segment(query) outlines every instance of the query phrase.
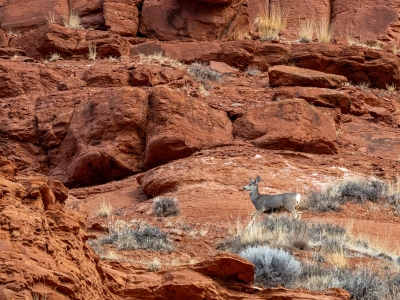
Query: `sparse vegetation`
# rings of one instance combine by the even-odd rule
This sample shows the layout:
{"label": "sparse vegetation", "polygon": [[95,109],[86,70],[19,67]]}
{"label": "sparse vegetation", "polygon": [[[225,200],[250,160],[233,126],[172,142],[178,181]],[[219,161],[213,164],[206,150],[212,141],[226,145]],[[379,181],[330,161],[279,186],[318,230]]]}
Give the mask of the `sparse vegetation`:
{"label": "sparse vegetation", "polygon": [[158,217],[163,217],[174,216],[179,215],[180,211],[178,201],[176,198],[162,197],[157,197],[153,202],[152,211],[153,209],[153,214]]}
{"label": "sparse vegetation", "polygon": [[261,71],[256,68],[252,67],[250,67],[244,72],[248,75],[252,76],[256,76],[260,75]]}
{"label": "sparse vegetation", "polygon": [[208,82],[211,81],[217,82],[221,82],[223,77],[224,76],[220,73],[211,69],[210,67],[204,64],[197,62],[195,62],[190,65],[188,69],[189,74],[194,77],[195,80],[201,83],[206,92],[209,88]]}
{"label": "sparse vegetation", "polygon": [[392,83],[391,85],[387,84],[386,83],[386,88],[389,93],[391,94],[395,94],[396,92],[397,87],[396,84]]}
{"label": "sparse vegetation", "polygon": [[355,178],[355,179],[346,180],[338,185],[327,187],[325,191],[321,192],[310,192],[307,197],[306,203],[304,207],[308,209],[321,212],[330,211],[339,211],[339,205],[348,202],[352,202],[362,204],[367,200],[375,203],[384,202],[392,205],[395,210],[395,213],[398,214],[400,210],[400,184],[398,179],[393,181],[385,182],[375,179],[370,180],[364,179],[359,179]]}
{"label": "sparse vegetation", "polygon": [[370,83],[366,82],[361,82],[359,83],[358,83],[356,87],[360,90],[365,91],[369,91],[370,87]]}
{"label": "sparse vegetation", "polygon": [[111,55],[108,57],[108,61],[114,63],[114,62],[118,62],[119,60],[119,58],[117,57],[115,57]]}
{"label": "sparse vegetation", "polygon": [[308,43],[312,41],[313,39],[315,28],[315,23],[313,20],[309,19],[305,19],[305,20],[300,21],[298,34],[299,38],[299,41],[302,43]]}
{"label": "sparse vegetation", "polygon": [[55,14],[53,10],[52,12],[48,12],[48,15],[47,13],[46,18],[47,24],[53,24],[57,23],[55,16]]}
{"label": "sparse vegetation", "polygon": [[[168,251],[172,250],[172,245],[167,234],[157,227],[153,227],[147,224],[141,222],[131,225],[119,220],[119,222],[111,223],[109,227],[109,234],[98,239],[100,244],[114,244],[117,250],[132,249],[144,249],[154,251],[166,250]],[[135,226],[134,230],[131,226]]]}
{"label": "sparse vegetation", "polygon": [[83,28],[81,24],[80,16],[78,11],[70,10],[68,15],[66,16],[62,16],[63,25],[68,28],[79,29]]}
{"label": "sparse vegetation", "polygon": [[295,286],[301,274],[301,266],[300,262],[287,252],[283,250],[272,249],[267,246],[256,246],[252,247],[249,247],[241,251],[239,255],[253,263],[255,267],[255,283],[267,288],[282,285],[289,288]]}
{"label": "sparse vegetation", "polygon": [[152,272],[159,271],[161,268],[161,264],[158,259],[155,259],[149,263],[148,266],[148,270]]}
{"label": "sparse vegetation", "polygon": [[333,24],[330,24],[329,21],[322,21],[322,20],[317,24],[316,29],[316,33],[317,41],[321,43],[331,43],[333,36],[333,32],[334,28]]}
{"label": "sparse vegetation", "polygon": [[92,217],[107,217],[111,216],[114,210],[113,206],[112,205],[109,200],[102,198],[101,200],[94,209]]}
{"label": "sparse vegetation", "polygon": [[138,64],[141,65],[157,65],[165,67],[169,67],[179,69],[184,69],[187,67],[186,66],[177,60],[164,56],[162,52],[156,52],[155,54],[149,55],[139,54],[139,60]]}
{"label": "sparse vegetation", "polygon": [[[346,38],[347,41],[350,46],[357,46],[365,48],[368,48],[376,50],[382,50],[382,44],[376,41],[371,41],[365,40],[367,41],[363,41],[360,39],[356,39],[352,37],[349,35],[347,35]],[[394,49],[393,51],[395,51]]]}
{"label": "sparse vegetation", "polygon": [[262,41],[274,39],[279,39],[280,32],[286,28],[288,12],[284,10],[278,5],[272,6],[268,9],[265,5],[256,18],[254,22],[255,29],[259,34]]}
{"label": "sparse vegetation", "polygon": [[51,54],[49,59],[47,59],[51,62],[52,62],[62,59],[60,55],[61,54],[59,54],[55,52]]}
{"label": "sparse vegetation", "polygon": [[89,53],[88,55],[88,59],[91,60],[96,60],[97,56],[97,48],[95,44],[93,43],[89,43],[88,46]]}

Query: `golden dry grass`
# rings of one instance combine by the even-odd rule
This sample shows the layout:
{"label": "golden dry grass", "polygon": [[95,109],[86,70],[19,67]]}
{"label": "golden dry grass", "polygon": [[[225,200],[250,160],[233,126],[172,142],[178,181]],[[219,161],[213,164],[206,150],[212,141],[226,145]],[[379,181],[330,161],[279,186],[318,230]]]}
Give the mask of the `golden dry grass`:
{"label": "golden dry grass", "polygon": [[81,24],[80,16],[78,11],[70,10],[68,15],[66,16],[62,16],[63,25],[68,28],[79,29],[79,28],[83,28]]}
{"label": "golden dry grass", "polygon": [[280,5],[276,5],[272,6],[268,9],[265,5],[256,18],[254,22],[255,30],[259,33],[261,38],[269,37],[273,39],[278,39],[280,32],[286,28],[287,22],[288,12],[280,7]]}
{"label": "golden dry grass", "polygon": [[88,46],[89,53],[88,55],[88,59],[91,60],[95,60],[97,57],[97,48],[95,44],[91,43],[89,43]]}
{"label": "golden dry grass", "polygon": [[149,55],[139,54],[139,60],[138,64],[141,65],[160,65],[164,67],[170,67],[178,69],[185,69],[186,65],[182,63],[175,59],[170,58],[165,56],[160,52],[156,52],[155,54]]}
{"label": "golden dry grass", "polygon": [[316,26],[316,35],[318,42],[323,43],[329,43],[332,41],[333,35],[333,31],[334,27],[333,24],[330,24],[329,21],[323,21],[321,20]]}
{"label": "golden dry grass", "polygon": [[313,40],[313,39],[315,28],[316,25],[314,20],[310,19],[306,19],[301,21],[300,21],[299,25],[298,36],[300,41],[303,42],[309,42]]}

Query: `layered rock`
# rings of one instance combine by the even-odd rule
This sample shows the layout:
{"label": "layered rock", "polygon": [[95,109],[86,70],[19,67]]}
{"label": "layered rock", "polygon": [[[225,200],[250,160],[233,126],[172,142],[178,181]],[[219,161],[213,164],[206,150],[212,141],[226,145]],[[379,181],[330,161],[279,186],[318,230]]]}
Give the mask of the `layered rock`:
{"label": "layered rock", "polygon": [[138,30],[139,24],[139,6],[142,5],[143,0],[124,1],[112,0],[105,0],[103,4],[103,8],[105,23],[107,30],[117,33],[123,36],[136,36]]}
{"label": "layered rock", "polygon": [[335,123],[331,117],[318,111],[305,101],[298,99],[289,99],[273,103],[260,108],[249,109],[245,114],[234,122],[234,136],[238,138],[251,141],[255,146],[268,149],[282,149],[321,154],[333,154],[338,152],[336,141]]}
{"label": "layered rock", "polygon": [[225,113],[211,108],[207,105],[195,99],[188,99],[182,94],[166,87],[154,87],[150,99],[150,103],[148,121],[147,126],[145,164],[147,167],[151,167],[166,163],[173,160],[185,157],[199,150],[223,145],[232,141],[232,125],[229,119]]}
{"label": "layered rock", "polygon": [[47,96],[38,100],[37,109],[39,134],[43,146],[49,150],[50,172],[51,178],[56,178],[71,185],[85,185],[108,182],[108,181],[123,178],[141,170],[145,143],[145,131],[147,112],[147,95],[144,91],[134,88],[115,88],[89,93],[84,91],[79,93],[73,92],[65,92],[61,98],[60,93]]}
{"label": "layered rock", "polygon": [[194,1],[170,0],[161,2],[157,0],[146,0],[143,4],[141,14],[139,29],[139,33],[153,39],[168,40],[173,40],[177,39],[184,40],[191,40],[208,41],[222,39],[231,37],[240,32],[245,32],[249,30],[248,28],[249,21],[248,16],[247,1],[240,0],[218,1]]}
{"label": "layered rock", "polygon": [[338,75],[330,74],[308,69],[304,69],[290,66],[279,65],[269,68],[268,71],[270,86],[274,87],[279,86],[309,86],[323,88],[336,88],[347,81],[346,77]]}

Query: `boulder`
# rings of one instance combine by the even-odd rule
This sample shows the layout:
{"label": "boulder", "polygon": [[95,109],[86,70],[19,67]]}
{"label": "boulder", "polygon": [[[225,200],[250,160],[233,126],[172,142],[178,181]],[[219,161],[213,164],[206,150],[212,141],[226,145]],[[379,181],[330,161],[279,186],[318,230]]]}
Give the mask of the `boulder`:
{"label": "boulder", "polygon": [[107,30],[118,34],[122,36],[136,36],[138,30],[139,22],[139,8],[142,4],[143,0],[133,0],[128,1],[110,0],[104,0],[103,7],[103,11],[104,15],[105,23]]}
{"label": "boulder", "polygon": [[212,260],[207,261],[196,264],[191,269],[197,272],[212,278],[216,278],[224,280],[231,280],[238,281],[246,283],[250,283],[254,281],[254,265],[248,261],[238,256],[234,255],[222,254],[217,256]]}
{"label": "boulder", "polygon": [[43,25],[47,23],[46,17],[49,13],[53,13],[59,22],[61,19],[61,15],[68,15],[69,9],[69,5],[68,0],[56,0],[36,1],[28,6],[26,1],[18,0],[6,0],[1,2],[0,9],[0,28],[3,30],[23,29],[24,30],[29,29]]}
{"label": "boulder", "polygon": [[243,0],[219,1],[196,1],[170,0],[166,1],[150,0],[143,1],[140,20],[139,33],[149,38],[163,40],[189,40],[208,41],[225,39],[233,36],[239,32],[245,32],[249,30],[249,23],[247,1]]}
{"label": "boulder", "polygon": [[145,132],[147,112],[147,93],[137,88],[126,87],[124,88],[111,88],[94,91],[68,91],[47,96],[39,99],[37,108],[38,122],[38,129],[41,143],[48,152],[50,178],[58,180],[70,186],[98,184],[126,177],[135,173],[141,171],[145,144]]}
{"label": "boulder", "polygon": [[269,81],[271,87],[284,86],[307,86],[323,88],[334,88],[339,87],[343,83],[347,82],[347,78],[343,76],[325,73],[308,69],[304,69],[296,67],[281,65],[275,66],[268,69]]}
{"label": "boulder", "polygon": [[222,62],[210,61],[210,69],[211,69],[222,74],[238,74],[239,72],[239,70],[228,65]]}
{"label": "boulder", "polygon": [[9,43],[9,38],[7,34],[2,30],[0,30],[0,48],[7,47]]}
{"label": "boulder", "polygon": [[188,99],[182,94],[166,87],[155,87],[152,91],[149,103],[149,113],[146,131],[146,145],[145,164],[147,168],[153,167],[174,160],[188,156],[199,150],[219,146],[232,142],[232,125],[226,113],[211,108],[203,102],[195,99]]}
{"label": "boulder", "polygon": [[301,99],[289,99],[271,103],[263,107],[259,107],[250,109],[241,117],[236,120],[233,125],[235,138],[251,141],[255,146],[268,149],[281,149],[321,154],[333,154],[338,153],[338,147],[336,144],[336,137],[335,124],[332,118],[325,114],[320,112],[305,101]]}
{"label": "boulder", "polygon": [[114,67],[104,68],[104,66],[96,66],[96,65],[89,69],[90,70],[85,71],[81,79],[85,82],[87,86],[94,87],[115,87],[130,86],[130,78],[129,71],[125,68],[121,68],[121,66]]}
{"label": "boulder", "polygon": [[69,0],[69,6],[70,10],[74,11],[79,12],[79,14],[82,26],[85,28],[104,29],[104,18],[103,13],[102,0]]}
{"label": "boulder", "polygon": [[249,41],[245,40],[243,41],[236,41],[222,42],[220,45],[219,57],[219,61],[223,62],[229,65],[240,69],[244,71],[251,62],[253,58],[256,47],[254,41]]}
{"label": "boulder", "polygon": [[294,97],[304,99],[309,103],[313,105],[334,108],[339,108],[342,113],[349,113],[351,108],[351,99],[348,94],[342,91],[323,88],[304,87],[299,89],[294,93]]}
{"label": "boulder", "polygon": [[255,47],[256,45],[254,56],[251,61],[251,66],[261,71],[267,71],[271,66],[287,64],[289,56],[290,50],[290,46],[282,44],[277,44],[261,42],[256,42]]}
{"label": "boulder", "polygon": [[305,68],[333,74],[343,75],[350,81],[355,84],[366,82],[377,88],[386,89],[386,84],[400,84],[400,75],[398,71],[400,67],[400,63],[396,54],[356,46],[346,47],[336,45],[322,44],[294,44],[291,51],[289,61],[295,63],[297,67]]}
{"label": "boulder", "polygon": [[98,58],[106,58],[110,56],[120,56],[129,53],[129,43],[117,34],[102,31],[90,30],[79,30],[65,27],[58,24],[49,24],[29,32],[15,39],[14,44],[25,51],[28,56],[36,58],[41,58],[56,53],[60,54],[62,58],[74,57],[87,58],[89,53],[89,44],[95,45]]}
{"label": "boulder", "polygon": [[346,37],[347,35],[364,40],[374,40],[378,38],[383,40],[397,42],[400,37],[397,27],[399,26],[398,13],[398,8],[399,2],[396,0],[369,0],[363,1],[361,6],[359,1],[355,0],[345,1],[347,0],[337,0],[332,3],[331,13],[332,15],[332,21],[335,25],[335,35],[339,37]]}
{"label": "boulder", "polygon": [[178,80],[183,79],[184,75],[183,71],[176,69],[172,69],[155,66],[143,65],[139,65],[141,66],[135,67],[132,71],[131,82],[133,86],[155,86],[157,85],[171,83]]}

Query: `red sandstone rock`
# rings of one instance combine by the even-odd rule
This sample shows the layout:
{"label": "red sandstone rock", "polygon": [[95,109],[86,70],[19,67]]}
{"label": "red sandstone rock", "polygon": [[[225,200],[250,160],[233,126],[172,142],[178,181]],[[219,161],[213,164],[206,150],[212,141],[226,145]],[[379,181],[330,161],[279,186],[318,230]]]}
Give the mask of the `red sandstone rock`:
{"label": "red sandstone rock", "polygon": [[263,42],[257,42],[255,51],[254,56],[251,61],[251,66],[255,67],[261,71],[267,71],[269,67],[276,65],[281,65],[287,63],[289,57],[290,47],[286,45],[269,43]]}
{"label": "red sandstone rock", "polygon": [[69,10],[68,1],[66,0],[61,0],[37,1],[31,5],[27,5],[26,1],[18,0],[7,0],[1,2],[0,10],[1,29],[5,30],[22,29],[27,29],[46,24],[46,16],[53,11],[59,22],[61,19],[60,15],[67,15]]}
{"label": "red sandstone rock", "polygon": [[332,8],[332,21],[335,25],[335,36],[345,37],[348,35],[361,39],[372,40],[379,38],[386,41],[391,40],[396,41],[400,36],[397,27],[399,26],[398,13],[398,6],[399,2],[396,0],[383,1],[385,0],[367,0],[362,2],[362,6],[359,1],[351,0],[339,0],[333,2]]}
{"label": "red sandstone rock", "polygon": [[59,82],[59,83],[58,87],[60,91],[70,90],[75,89],[86,86],[86,82],[75,77],[70,77],[72,78],[67,78]]}
{"label": "red sandstone rock", "polygon": [[0,30],[0,48],[5,47],[7,47],[9,43],[9,38],[6,33],[2,30]]}
{"label": "red sandstone rock", "polygon": [[218,72],[222,74],[238,74],[239,72],[239,70],[235,68],[233,68],[222,62],[210,61],[210,69],[211,69]]}
{"label": "red sandstone rock", "polygon": [[183,72],[179,70],[173,69],[168,69],[160,67],[154,66],[139,66],[134,68],[132,72],[132,77],[131,82],[133,86],[154,86],[173,82],[183,78],[184,76]]}
{"label": "red sandstone rock", "polygon": [[128,42],[122,39],[119,35],[108,32],[91,30],[92,31],[67,28],[58,24],[49,24],[25,34],[15,40],[14,44],[26,51],[27,55],[31,57],[38,58],[44,57],[56,52],[64,58],[73,56],[87,58],[89,53],[88,44],[96,45],[97,57],[102,58],[106,58],[110,56],[120,56],[129,53],[129,46]]}
{"label": "red sandstone rock", "polygon": [[220,44],[219,60],[227,64],[238,68],[244,70],[251,62],[254,55],[255,45],[254,41],[233,41],[231,42],[224,42]]}
{"label": "red sandstone rock", "polygon": [[294,93],[294,97],[304,99],[311,104],[319,106],[334,108],[340,108],[342,113],[349,113],[351,108],[351,100],[349,96],[345,92],[341,91],[323,88],[318,88],[311,87],[307,88],[300,88]]}
{"label": "red sandstone rock", "polygon": [[248,27],[249,21],[248,16],[247,1],[239,0],[232,0],[229,5],[217,3],[213,4],[196,1],[190,1],[174,0],[161,2],[157,0],[148,0],[143,3],[139,28],[139,32],[148,37],[163,40],[195,40],[208,41],[232,37],[235,33],[248,31]]}
{"label": "red sandstone rock", "polygon": [[[48,148],[58,147],[50,152],[49,156],[51,168],[50,173],[51,177],[70,184],[88,185],[123,178],[141,170],[143,159],[147,110],[147,95],[143,90],[127,87],[108,89],[90,93],[83,91],[78,94],[74,91],[64,94],[64,100],[58,93],[42,99],[43,110],[47,106],[47,114],[38,114],[38,127],[43,145]],[[53,111],[49,114],[48,102],[52,103]]]}
{"label": "red sandstone rock", "polygon": [[81,23],[84,28],[93,28],[97,29],[100,28],[104,28],[104,20],[102,2],[104,1],[98,0],[70,0],[69,2],[70,10],[77,12],[79,12]]}
{"label": "red sandstone rock", "polygon": [[222,254],[214,258],[214,260],[196,264],[192,268],[192,270],[212,278],[217,278],[225,280],[231,280],[249,283],[254,281],[254,265],[242,258],[237,256],[226,254]]}
{"label": "red sandstone rock", "polygon": [[150,108],[146,131],[146,148],[145,163],[147,167],[151,167],[166,163],[173,160],[185,157],[201,149],[219,146],[229,143],[232,139],[232,126],[230,121],[225,113],[212,109],[206,104],[194,99],[189,100],[182,94],[171,89],[163,87],[157,87],[152,90],[150,98]]}
{"label": "red sandstone rock", "polygon": [[130,86],[130,79],[129,72],[126,68],[116,67],[111,67],[107,69],[103,67],[98,67],[94,65],[91,69],[90,69],[83,73],[82,79],[88,86],[95,87],[115,87]]}
{"label": "red sandstone rock", "polygon": [[105,0],[103,4],[104,17],[107,30],[117,33],[123,36],[136,36],[138,30],[139,22],[139,11],[138,7],[142,4],[143,0],[131,0],[127,1],[109,0]]}
{"label": "red sandstone rock", "polygon": [[325,154],[333,154],[338,152],[338,148],[335,142],[336,140],[335,125],[333,119],[327,115],[319,112],[305,101],[298,99],[289,99],[272,103],[261,108],[257,107],[249,110],[241,117],[234,122],[234,136],[241,139],[250,140],[255,146],[268,149],[284,149],[296,151]]}
{"label": "red sandstone rock", "polygon": [[304,69],[290,66],[279,65],[271,68],[268,71],[270,86],[274,87],[279,86],[307,86],[325,88],[334,88],[338,87],[343,83],[348,81],[344,76],[334,75],[308,69]]}

